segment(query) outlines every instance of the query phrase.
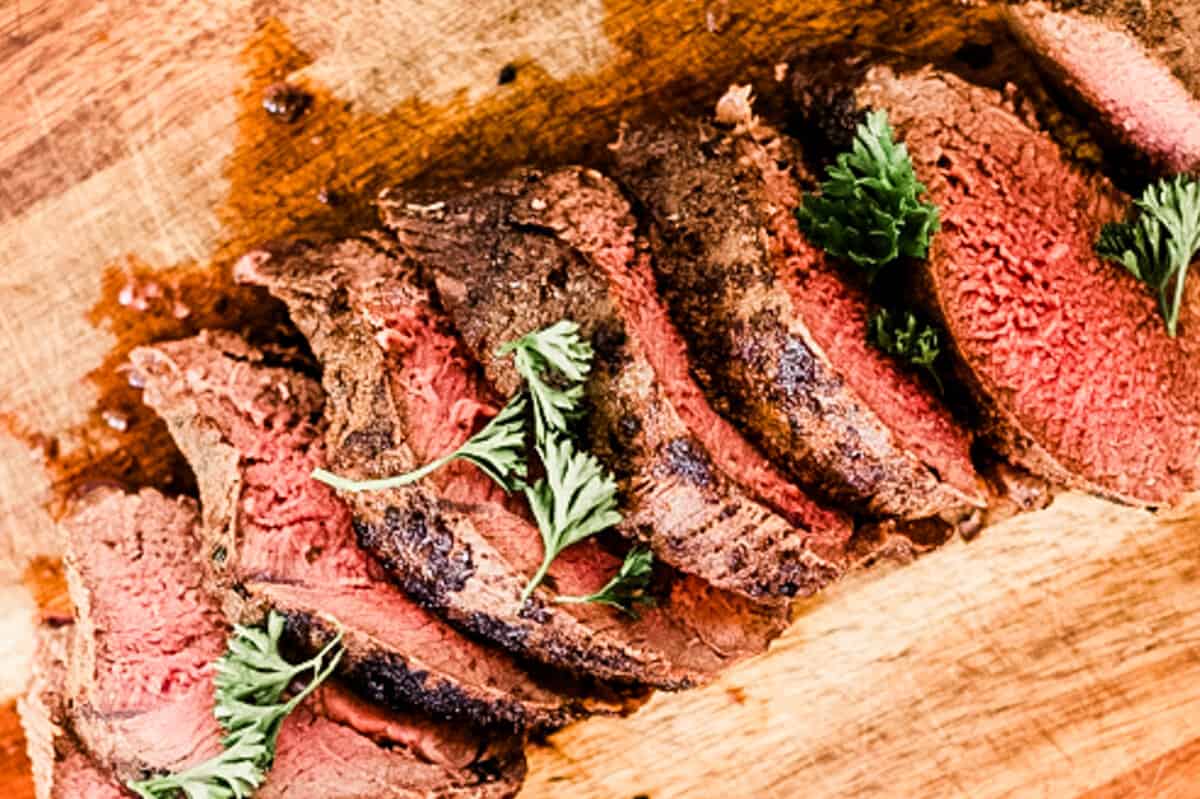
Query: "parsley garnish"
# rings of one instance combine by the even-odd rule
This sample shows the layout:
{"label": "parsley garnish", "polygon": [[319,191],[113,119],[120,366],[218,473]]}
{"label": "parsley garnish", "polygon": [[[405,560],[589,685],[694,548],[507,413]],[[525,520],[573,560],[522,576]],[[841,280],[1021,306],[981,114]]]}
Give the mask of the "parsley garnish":
{"label": "parsley garnish", "polygon": [[578,603],[596,603],[608,605],[633,616],[637,615],[635,608],[639,605],[652,605],[656,601],[647,592],[651,580],[654,555],[648,548],[636,547],[628,552],[617,574],[598,591],[587,596],[557,596],[554,601],[561,604]]}
{"label": "parsley garnish", "polygon": [[[564,549],[621,521],[617,507],[615,478],[590,454],[577,450],[570,436],[570,424],[580,416],[584,383],[591,369],[593,349],[579,334],[579,325],[572,321],[564,320],[506,343],[497,349],[497,356],[512,355],[515,368],[526,385],[488,425],[453,452],[404,475],[370,480],[351,480],[317,468],[312,477],[340,490],[351,492],[382,490],[414,483],[457,457],[472,461],[508,492],[522,489],[528,499],[544,545],[543,563],[521,594],[522,605],[544,578],[552,562]],[[647,601],[641,596],[650,574],[650,554],[626,559],[620,572],[601,591],[588,597],[564,597],[563,602],[600,602],[630,612],[631,603]],[[533,406],[535,448],[547,474],[533,486],[526,485],[525,434],[526,396]]]}
{"label": "parsley garnish", "polygon": [[896,143],[885,111],[872,111],[858,127],[851,151],[840,153],[835,164],[827,168],[828,178],[821,183],[820,195],[806,194],[796,214],[801,230],[816,244],[833,256],[849,260],[866,270],[872,280],[880,269],[902,256],[925,257],[931,237],[939,228],[939,213],[935,206],[919,199],[927,189],[916,177],[905,145]]}
{"label": "parsley garnish", "polygon": [[548,441],[538,441],[537,448],[546,470],[546,477],[535,484],[524,489],[543,541],[544,551],[543,563],[522,592],[521,599],[522,605],[545,576],[551,563],[564,549],[619,522],[622,518],[617,509],[615,480],[590,453],[576,450],[568,438],[557,436]]}
{"label": "parsley garnish", "polygon": [[415,470],[398,476],[368,480],[351,480],[321,469],[314,470],[312,477],[339,490],[350,492],[373,491],[399,487],[416,482],[455,459],[469,460],[508,492],[515,490],[522,485],[526,471],[524,419],[526,408],[525,396],[519,394],[512,399],[488,424],[454,451]]}
{"label": "parsley garnish", "polygon": [[[284,617],[272,611],[265,630],[235,625],[227,651],[216,663],[214,715],[226,732],[222,753],[183,772],[129,783],[129,788],[144,799],[171,799],[181,792],[186,799],[242,799],[250,796],[262,783],[274,759],[277,740],[284,719],[331,675],[341,659],[340,634],[313,658],[296,665],[288,663],[279,653],[279,643],[284,627]],[[304,688],[288,701],[282,702],[282,696],[294,680],[311,671],[312,677]]]}
{"label": "parsley garnish", "polygon": [[[580,337],[578,324],[568,320],[563,320],[551,326],[506,343],[497,350],[498,355],[512,354],[516,370],[526,382],[529,393],[533,400],[536,440],[545,441],[554,433],[565,434],[571,421],[578,417],[583,394],[583,383],[590,371],[593,351],[590,345]],[[546,381],[546,373],[552,370],[558,373],[566,385],[560,388]]]}
{"label": "parsley garnish", "polygon": [[128,787],[142,799],[173,799],[181,794],[188,799],[241,799],[252,796],[265,778],[265,770],[257,764],[269,754],[264,735],[258,732],[246,734],[226,745],[221,754],[177,774],[151,778],[143,781],[128,783]]}
{"label": "parsley garnish", "polygon": [[871,315],[868,321],[867,337],[870,342],[883,351],[919,369],[925,370],[935,382],[939,391],[944,393],[942,382],[935,368],[935,363],[941,352],[941,337],[936,327],[920,321],[911,311],[905,311],[901,314],[894,314],[886,309],[880,309]]}
{"label": "parsley garnish", "polygon": [[1175,337],[1185,282],[1191,261],[1200,249],[1200,182],[1184,176],[1162,179],[1147,187],[1140,198],[1134,202],[1135,210],[1126,222],[1104,224],[1096,246],[1096,252],[1100,257],[1121,263],[1131,273],[1154,291],[1169,335]]}

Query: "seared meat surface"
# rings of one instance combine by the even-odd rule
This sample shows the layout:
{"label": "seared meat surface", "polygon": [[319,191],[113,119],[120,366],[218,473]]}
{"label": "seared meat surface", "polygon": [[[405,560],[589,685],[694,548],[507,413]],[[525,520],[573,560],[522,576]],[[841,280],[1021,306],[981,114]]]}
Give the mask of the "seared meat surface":
{"label": "seared meat surface", "polygon": [[[597,355],[586,386],[584,446],[617,476],[622,494],[622,533],[648,542],[659,558],[714,585],[755,598],[813,593],[840,573],[841,546],[850,535],[849,520],[817,505],[772,471],[728,425],[723,427],[689,378],[685,356],[664,314],[654,315],[653,285],[639,267],[634,215],[616,186],[594,171],[572,168],[547,175],[531,170],[457,196],[436,195],[442,204],[437,214],[409,210],[429,206],[435,196],[393,193],[381,203],[385,222],[397,233],[403,251],[430,283],[470,353],[501,397],[515,394],[521,384],[510,358],[496,355],[501,344],[566,318],[578,322]],[[735,481],[739,468],[753,459],[762,483],[769,483],[795,523],[749,495]],[[690,428],[685,417],[710,426]],[[736,463],[728,455],[750,452]]]}

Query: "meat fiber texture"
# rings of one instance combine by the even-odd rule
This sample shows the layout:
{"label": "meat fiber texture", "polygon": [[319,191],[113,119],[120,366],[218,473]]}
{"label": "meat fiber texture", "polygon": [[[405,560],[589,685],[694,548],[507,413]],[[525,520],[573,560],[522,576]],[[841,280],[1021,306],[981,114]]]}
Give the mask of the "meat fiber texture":
{"label": "meat fiber texture", "polygon": [[205,517],[202,549],[233,615],[251,621],[269,607],[287,614],[290,638],[314,652],[339,628],[344,633],[346,677],[375,700],[400,709],[415,704],[438,716],[537,728],[558,726],[573,718],[593,712],[624,710],[626,700],[605,689],[520,664],[505,653],[460,635],[386,581],[384,571],[355,543],[349,510],[328,487],[310,477],[314,468],[325,465],[321,415],[325,399],[317,382],[290,369],[266,363],[263,354],[232,335],[203,334],[199,337],[135,351],[132,358],[146,385],[144,400],[160,413],[197,474]]}
{"label": "meat fiber texture", "polygon": [[935,236],[925,275],[929,303],[949,332],[963,375],[989,416],[993,435],[1009,458],[1050,479],[1126,502],[1151,505],[1172,502],[1200,481],[1200,322],[1196,280],[1181,312],[1179,338],[1168,337],[1152,294],[1120,265],[1098,259],[1093,248],[1102,224],[1124,218],[1128,203],[1102,178],[1085,174],[1066,162],[1051,139],[1016,114],[997,93],[930,70],[900,76],[878,67],[857,91],[860,105],[887,110],[900,138],[908,145],[918,175],[942,211],[942,231]]}
{"label": "meat fiber texture", "polygon": [[131,794],[125,791],[118,781],[94,762],[86,753],[72,730],[67,705],[66,690],[68,652],[74,628],[69,625],[41,626],[37,632],[37,647],[31,680],[27,693],[18,701],[18,709],[25,734],[34,781],[36,799],[123,799]]}
{"label": "meat fiber texture", "polygon": [[[222,733],[214,715],[214,660],[224,649],[229,632],[215,600],[203,587],[204,573],[196,557],[198,513],[193,502],[170,500],[148,489],[134,496],[106,488],[89,496],[84,507],[65,522],[67,574],[78,616],[67,672],[72,724],[91,755],[122,781],[188,768],[220,752]],[[467,727],[437,723],[413,713],[383,712],[328,683],[284,721],[274,763],[258,798],[357,799],[515,795],[525,772],[519,741],[511,737],[476,738]]]}
{"label": "meat fiber texture", "polygon": [[[428,480],[399,489],[351,494],[359,541],[378,556],[409,594],[463,629],[496,642],[524,657],[606,680],[675,689],[707,681],[722,667],[764,650],[787,622],[783,606],[761,606],[690,577],[663,572],[654,582],[658,605],[633,618],[601,605],[556,605],[551,588],[566,595],[594,592],[616,573],[621,561],[592,538],[567,550],[556,560],[548,581],[522,606],[520,593],[542,558],[541,537],[518,503],[510,501],[476,468],[440,470]],[[265,285],[284,301],[324,367],[332,470],[353,478],[372,478],[403,473],[461,444],[497,409],[501,399],[489,392],[409,264],[381,239],[352,239],[324,247],[297,246],[286,251],[262,252],[244,258],[236,271],[240,279]]]}
{"label": "meat fiber texture", "polygon": [[[647,540],[659,558],[714,585],[756,599],[812,593],[840,575],[850,520],[813,502],[775,470],[711,408],[691,379],[683,344],[657,301],[649,268],[638,263],[649,254],[636,251],[635,220],[618,187],[595,171],[574,167],[546,175],[532,169],[461,195],[392,193],[380,203],[385,222],[396,233],[406,254],[437,287],[436,295],[473,359],[480,363],[495,394],[502,397],[517,393],[521,381],[508,357],[496,355],[501,344],[568,318],[578,323],[597,355],[586,385],[587,410],[584,434],[589,450],[618,477],[623,520],[617,528],[630,537]],[[420,210],[435,202],[440,203],[436,214]],[[774,501],[778,510],[750,495]]]}
{"label": "meat fiber texture", "polygon": [[864,290],[800,236],[792,213],[800,199],[793,170],[800,169],[797,146],[753,118],[747,93],[728,94],[718,109],[723,129],[695,120],[626,134],[614,149],[613,172],[647,211],[658,286],[688,346],[695,373],[713,402],[775,461],[824,498],[866,514],[918,519],[983,504],[982,492],[969,456],[970,437],[921,379],[864,341],[869,304]]}
{"label": "meat fiber texture", "polygon": [[1185,172],[1200,169],[1200,101],[1173,72],[1170,65],[1150,51],[1137,36],[1114,19],[1067,10],[1056,10],[1037,0],[1005,6],[1010,27],[1020,40],[1067,90],[1092,108],[1115,137],[1145,153],[1156,164],[1167,172]]}

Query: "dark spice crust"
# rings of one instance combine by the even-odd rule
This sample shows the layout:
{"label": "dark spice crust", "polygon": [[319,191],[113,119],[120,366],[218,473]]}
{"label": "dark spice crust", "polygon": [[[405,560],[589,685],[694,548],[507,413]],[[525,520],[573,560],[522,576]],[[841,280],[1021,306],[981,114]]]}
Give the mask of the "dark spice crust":
{"label": "dark spice crust", "polygon": [[[218,531],[231,546],[221,567],[227,613],[236,620],[255,624],[271,609],[289,614],[296,645],[306,645],[310,653],[329,639],[334,625],[341,627],[349,654],[344,663],[350,677],[371,676],[370,692],[410,701],[437,714],[464,713],[467,720],[545,729],[592,712],[612,712],[625,706],[588,681],[574,681],[559,675],[533,674],[507,654],[482,647],[478,642],[459,637],[433,616],[424,617],[379,578],[379,565],[345,555],[354,566],[348,574],[350,595],[343,602],[337,586],[313,582],[314,575],[302,568],[286,574],[250,573],[241,562],[241,547],[262,547],[267,540],[247,518],[240,497],[254,459],[233,443],[233,430],[258,414],[290,410],[296,413],[273,413],[275,426],[239,435],[291,442],[295,456],[320,437],[317,426],[298,434],[282,418],[304,424],[311,406],[321,408],[320,387],[290,371],[265,367],[255,357],[227,358],[228,351],[248,355],[246,345],[227,337],[209,337],[163,345],[141,353],[138,359],[147,376],[147,398],[165,414],[182,449],[193,459],[206,500],[205,540]],[[357,603],[387,602],[411,624],[414,632],[379,633],[379,619],[357,618],[356,608],[368,611],[374,605]],[[271,391],[249,404],[244,391],[262,385],[287,387],[286,391]],[[374,422],[357,442],[378,442],[391,436]],[[204,375],[203,389],[177,381],[178,376],[190,372]],[[310,548],[301,558],[331,554]],[[291,477],[309,481],[306,467]],[[433,641],[445,651],[425,651]],[[338,547],[348,543],[335,536]]]}
{"label": "dark spice crust", "polygon": [[[539,559],[537,530],[499,505],[474,506],[447,501],[422,483],[394,490],[346,495],[356,518],[356,535],[417,601],[468,633],[488,637],[522,657],[616,683],[680,689],[700,682],[731,661],[760,652],[786,623],[781,609],[718,595],[703,604],[698,599],[707,588],[688,577],[664,582],[665,606],[630,622],[604,607],[540,605],[535,599],[523,607],[517,598]],[[258,257],[242,266],[243,277],[264,284],[289,304],[293,317],[324,365],[328,400],[330,469],[352,477],[378,477],[414,469],[416,458],[405,442],[406,408],[391,381],[390,355],[377,343],[375,326],[383,315],[418,311],[422,318],[436,318],[437,311],[406,258],[388,252],[388,242],[350,240],[325,248],[302,246]],[[396,432],[394,447],[369,452],[367,444],[385,440],[364,431],[380,429],[382,419]],[[711,616],[724,633],[719,647],[707,642],[705,616]],[[677,619],[672,589],[696,600],[685,605],[689,614]],[[351,311],[334,314],[330,301],[346,291]],[[597,554],[599,564],[612,563],[612,557]],[[606,580],[616,565],[603,566]]]}
{"label": "dark spice crust", "polygon": [[[735,475],[723,473],[681,417],[647,354],[661,343],[638,328],[623,297],[640,254],[636,220],[627,199],[613,182],[592,170],[572,167],[549,173],[527,169],[469,192],[390,195],[381,202],[383,215],[425,284],[436,288],[436,296],[463,341],[500,395],[516,391],[520,381],[508,358],[495,356],[499,344],[567,317],[577,322],[596,353],[586,389],[583,434],[587,448],[618,478],[624,520],[618,530],[650,545],[660,559],[720,587],[756,599],[813,593],[841,573],[837,553],[815,553],[808,542],[812,531],[786,520],[742,489]],[[819,534],[835,538],[837,533],[822,529]]]}
{"label": "dark spice crust", "polygon": [[733,137],[703,123],[685,122],[671,127],[628,134],[615,155],[615,173],[638,199],[654,223],[650,234],[659,286],[676,323],[686,334],[697,380],[720,407],[777,462],[804,483],[832,501],[872,514],[921,518],[964,504],[964,498],[902,447],[895,436],[855,394],[815,345],[780,285],[767,248],[767,199],[761,175],[754,166],[740,161]]}
{"label": "dark spice crust", "polygon": [[[450,719],[468,718],[482,725],[501,725],[515,729],[547,730],[557,728],[569,722],[575,715],[566,706],[536,715],[521,701],[505,698],[482,698],[467,692],[459,685],[447,680],[439,680],[424,669],[415,668],[400,654],[371,646],[369,642],[359,642],[351,635],[343,637],[346,650],[342,665],[344,678],[363,696],[390,708],[406,710],[414,706],[420,707],[434,717]],[[332,640],[336,627],[314,614],[289,610],[285,614],[287,638],[307,651],[318,651]]]}

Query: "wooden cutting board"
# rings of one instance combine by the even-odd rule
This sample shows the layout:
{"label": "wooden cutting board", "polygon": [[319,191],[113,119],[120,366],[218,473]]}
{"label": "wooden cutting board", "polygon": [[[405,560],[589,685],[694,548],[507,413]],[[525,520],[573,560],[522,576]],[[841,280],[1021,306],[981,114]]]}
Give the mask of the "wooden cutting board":
{"label": "wooden cutting board", "polygon": [[[707,107],[730,81],[751,82],[769,104],[783,58],[832,45],[851,55],[868,45],[901,61],[937,60],[990,84],[1031,79],[987,6],[940,0],[860,3],[847,0],[474,0],[215,0],[6,0],[0,10],[0,343],[0,555],[0,699],[15,695],[25,679],[35,607],[64,603],[54,567],[54,519],[72,494],[101,479],[187,490],[190,479],[157,424],[141,410],[120,366],[132,345],[213,325],[266,324],[278,309],[228,285],[228,267],[239,253],[265,238],[345,230],[370,216],[363,199],[387,184],[434,175],[445,178],[518,163],[583,160],[613,139],[621,122]],[[972,543],[955,542],[909,566],[873,569],[800,608],[795,626],[766,657],[739,667],[708,689],[655,699],[633,718],[580,723],[532,749],[527,797],[834,796],[1200,796],[1200,502],[1158,516],[1068,494],[1049,509],[990,528]],[[32,795],[12,706],[0,712],[0,785],[10,799]],[[264,89],[286,78],[308,91],[308,107],[290,124],[263,111]]]}

